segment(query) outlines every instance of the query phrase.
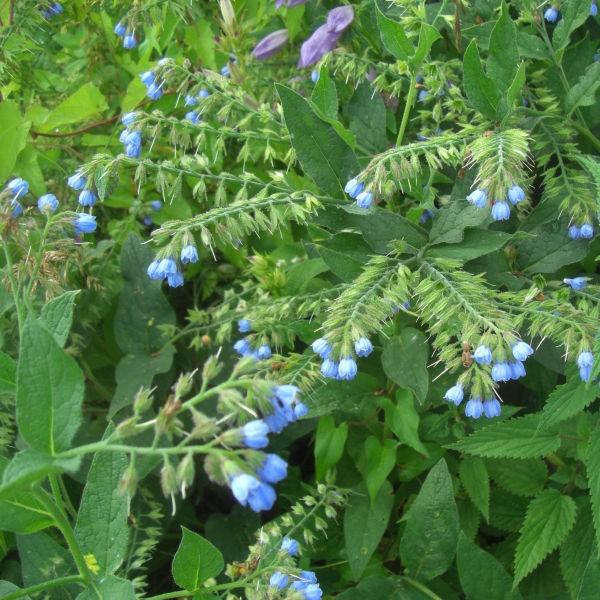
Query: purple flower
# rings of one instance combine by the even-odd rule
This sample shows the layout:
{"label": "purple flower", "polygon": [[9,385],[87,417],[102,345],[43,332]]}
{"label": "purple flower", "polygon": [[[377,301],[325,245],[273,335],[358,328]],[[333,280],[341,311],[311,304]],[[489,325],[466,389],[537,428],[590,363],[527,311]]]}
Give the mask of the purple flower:
{"label": "purple flower", "polygon": [[480,398],[471,398],[467,403],[465,409],[465,414],[467,417],[471,417],[475,419],[479,418],[483,412],[483,406],[482,402]]}
{"label": "purple flower", "polygon": [[287,475],[287,462],[275,454],[267,454],[266,458],[262,463],[262,467],[257,470],[257,473],[264,482],[272,484],[276,483],[284,479]]}
{"label": "purple flower", "polygon": [[329,32],[332,33],[342,34],[350,25],[354,18],[354,12],[352,6],[344,5],[335,8],[329,11],[327,18],[327,27]]}
{"label": "purple flower", "polygon": [[289,41],[289,35],[287,29],[280,29],[271,33],[258,42],[251,54],[258,60],[264,60],[269,58],[281,51]]}
{"label": "purple flower", "polygon": [[268,444],[268,440],[267,435],[269,431],[268,425],[261,419],[256,419],[245,424],[242,429],[243,439],[243,443],[248,447],[257,449],[266,447]]}
{"label": "purple flower", "polygon": [[299,549],[297,541],[291,538],[285,537],[282,541],[281,548],[291,556],[297,555]]}
{"label": "purple flower", "polygon": [[324,54],[334,49],[339,38],[340,34],[330,32],[326,23],[316,29],[314,33],[302,44],[300,54],[300,59],[297,66],[299,68],[311,66],[320,60]]}

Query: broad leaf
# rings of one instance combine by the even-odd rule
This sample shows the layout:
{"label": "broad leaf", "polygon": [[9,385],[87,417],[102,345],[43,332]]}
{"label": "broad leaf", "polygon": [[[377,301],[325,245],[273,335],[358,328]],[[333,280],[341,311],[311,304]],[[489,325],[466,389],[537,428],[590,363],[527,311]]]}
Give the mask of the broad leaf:
{"label": "broad leaf", "polygon": [[5,500],[0,502],[0,530],[16,532],[17,533],[32,533],[50,526],[54,523],[54,519],[37,499],[34,495],[25,491],[16,493]]}
{"label": "broad leaf", "polygon": [[517,44],[517,35],[516,26],[508,12],[508,8],[505,2],[502,2],[502,13],[495,25],[491,33],[489,45],[489,55],[487,61],[487,73],[495,85],[499,92],[503,95],[507,93],[515,77],[520,59]]}
{"label": "broad leaf", "polygon": [[570,0],[561,4],[561,18],[554,31],[552,38],[552,44],[555,50],[559,51],[569,44],[569,38],[572,32],[586,21],[589,15],[591,1],[585,0]]}
{"label": "broad leaf", "polygon": [[0,394],[14,394],[16,390],[16,379],[17,365],[13,358],[0,351]]}
{"label": "broad leaf", "polygon": [[0,138],[3,142],[0,146],[0,185],[3,185],[12,172],[18,156],[21,151],[25,147],[28,133],[31,123],[24,121],[18,106],[13,100],[3,100],[0,104]]}
{"label": "broad leaf", "polygon": [[576,84],[571,87],[568,91],[565,98],[565,109],[569,115],[579,106],[590,106],[594,104],[597,90],[600,85],[600,62],[594,62],[587,67],[584,73],[579,79]]}
{"label": "broad leaf", "polygon": [[594,527],[596,532],[597,543],[600,550],[600,428],[596,427],[590,435],[589,446],[585,463],[588,479]]}
{"label": "broad leaf", "polygon": [[349,121],[349,128],[356,137],[360,147],[371,153],[383,152],[387,148],[386,125],[386,109],[381,95],[375,92],[369,83],[364,82],[357,87],[345,110]]}
{"label": "broad leaf", "polygon": [[73,315],[73,307],[75,299],[79,292],[79,290],[66,292],[44,305],[41,312],[40,321],[45,328],[53,335],[58,345],[63,347],[67,339],[71,326]]}
{"label": "broad leaf", "polygon": [[399,389],[396,393],[396,404],[389,398],[382,399],[382,405],[385,410],[386,419],[386,423],[400,442],[409,446],[423,455],[428,456],[428,452],[419,437],[418,433],[420,418],[414,406],[414,401],[413,394],[407,389]]}
{"label": "broad leaf", "polygon": [[546,482],[548,475],[548,471],[544,460],[534,458],[524,459],[486,459],[487,470],[491,478],[500,486],[512,493],[521,496],[534,496],[542,490]]}
{"label": "broad leaf", "polygon": [[101,581],[89,586],[77,596],[77,600],[136,600],[136,596],[134,586],[131,581],[113,575],[109,575]]}
{"label": "broad leaf", "polygon": [[410,62],[411,62],[413,66],[418,67],[429,51],[434,42],[440,38],[441,36],[438,30],[434,27],[426,23],[421,23],[421,27],[419,33],[418,43],[416,51]]}
{"label": "broad leaf", "polygon": [[[468,227],[477,227],[492,220],[488,212],[470,204],[462,198],[461,200],[454,200],[449,204],[437,211],[430,233],[430,239],[432,244],[454,244],[462,241],[465,235],[465,229]],[[429,252],[436,252],[433,249]]]}
{"label": "broad leaf", "polygon": [[494,252],[506,244],[512,237],[512,235],[501,231],[492,231],[485,229],[470,229],[464,231],[464,238],[459,243],[441,244],[429,248],[426,252],[426,257],[433,258],[450,258],[460,260],[465,262],[490,253]]}
{"label": "broad leaf", "polygon": [[582,411],[600,395],[600,391],[596,385],[587,386],[578,375],[573,374],[565,384],[556,387],[549,396],[544,407],[540,424],[540,429],[548,429],[554,425],[572,417]]}
{"label": "broad leaf", "polygon": [[496,110],[500,99],[500,95],[492,79],[486,76],[483,70],[477,46],[476,40],[474,38],[470,43],[464,55],[463,62],[464,75],[463,76],[464,85],[467,96],[473,107],[489,119],[495,119],[496,115]]}
{"label": "broad leaf", "polygon": [[337,119],[338,107],[338,98],[335,83],[330,79],[328,71],[326,67],[322,66],[319,72],[319,78],[312,93],[311,100],[314,105],[327,117],[331,119]]}
{"label": "broad leaf", "polygon": [[348,432],[348,424],[344,422],[337,428],[332,415],[327,415],[319,420],[317,428],[314,453],[315,451],[316,476],[317,480],[321,480],[329,468],[336,464],[342,456]]}
{"label": "broad leaf", "polygon": [[489,521],[490,486],[488,473],[485,464],[481,458],[466,456],[461,461],[459,467],[460,478],[464,488],[468,495],[487,521]]}
{"label": "broad leaf", "polygon": [[415,48],[408,39],[401,24],[386,17],[377,6],[377,21],[382,42],[385,48],[396,58],[403,61],[408,61],[415,53]]}
{"label": "broad leaf", "polygon": [[366,439],[364,447],[365,459],[364,477],[369,493],[370,500],[373,503],[381,487],[389,474],[396,464],[396,443],[390,439],[386,439],[382,445],[375,436],[370,436]]}

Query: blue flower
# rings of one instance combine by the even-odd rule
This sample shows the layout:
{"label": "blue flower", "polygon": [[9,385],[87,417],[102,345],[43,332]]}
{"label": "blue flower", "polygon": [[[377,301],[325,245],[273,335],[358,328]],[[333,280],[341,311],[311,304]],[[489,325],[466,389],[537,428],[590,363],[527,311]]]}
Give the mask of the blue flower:
{"label": "blue flower", "polygon": [[42,15],[46,18],[50,18],[63,12],[63,8],[62,5],[57,2],[50,6],[48,10],[46,10],[42,11]]}
{"label": "blue flower", "polygon": [[54,194],[45,194],[40,197],[37,202],[38,210],[43,213],[54,213],[58,206],[58,202]]}
{"label": "blue flower", "polygon": [[193,96],[194,95],[187,94],[184,98],[184,106],[188,107],[197,105],[198,101],[197,97]]}
{"label": "blue flower", "polygon": [[590,6],[590,10],[589,12],[590,16],[597,16],[598,10],[597,3],[594,1],[593,0]]}
{"label": "blue flower", "polygon": [[152,210],[157,211],[161,210],[162,206],[162,202],[159,200],[152,200],[150,204]]}
{"label": "blue flower", "polygon": [[134,34],[130,33],[126,33],[124,37],[123,38],[123,47],[127,49],[132,49],[137,47],[137,41]]}
{"label": "blue flower", "polygon": [[222,76],[230,78],[231,77],[229,69],[227,65],[224,65],[220,70],[220,72]]}
{"label": "blue flower", "polygon": [[314,352],[324,359],[327,359],[331,353],[332,349],[328,342],[326,338],[319,338],[311,344],[311,346]]}
{"label": "blue flower", "polygon": [[274,489],[268,484],[261,482],[260,481],[257,487],[250,490],[248,496],[248,503],[251,509],[255,512],[259,512],[265,510],[270,510],[275,502],[276,496]]}
{"label": "blue flower", "polygon": [[457,383],[457,384],[448,390],[444,396],[447,401],[452,402],[457,406],[461,403],[464,397],[463,387],[461,383]]}
{"label": "blue flower", "polygon": [[429,93],[427,90],[423,89],[419,92],[418,97],[418,101],[423,103],[429,94]]}
{"label": "blue flower", "polygon": [[10,204],[10,208],[14,209],[13,210],[11,214],[12,217],[15,218],[22,214],[23,210],[23,208],[21,204],[16,199],[12,199]]}
{"label": "blue flower", "polygon": [[491,418],[500,416],[501,412],[501,406],[498,400],[494,398],[489,398],[491,399],[486,399],[483,403],[483,413],[487,418]]}
{"label": "blue flower", "polygon": [[87,177],[80,173],[76,173],[67,179],[67,185],[73,189],[78,191],[83,189],[85,186],[87,181]]}
{"label": "blue flower", "polygon": [[291,405],[295,401],[296,397],[300,390],[297,386],[288,384],[280,385],[275,388],[274,392],[277,398],[279,399],[287,405]]}
{"label": "blue flower", "polygon": [[553,7],[548,7],[544,13],[544,18],[550,23],[554,23],[557,21],[558,17],[559,14],[557,9]]}
{"label": "blue flower", "polygon": [[352,177],[346,184],[344,190],[350,197],[355,198],[363,191],[364,187],[364,182],[358,182],[358,180]]}
{"label": "blue flower", "polygon": [[174,288],[183,286],[184,282],[184,278],[181,271],[176,271],[175,273],[171,273],[167,274],[167,285]]}
{"label": "blue flower", "polygon": [[249,494],[260,485],[260,481],[255,477],[245,473],[242,473],[231,478],[231,488],[234,496],[242,506],[246,506]]}
{"label": "blue flower", "polygon": [[332,378],[337,378],[338,374],[338,364],[331,359],[327,358],[323,362],[320,369],[322,373],[325,377]]}
{"label": "blue flower", "polygon": [[282,541],[281,548],[291,556],[293,556],[297,554],[299,550],[297,541],[288,537],[284,537]]}
{"label": "blue flower", "polygon": [[573,225],[569,227],[568,234],[568,235],[571,239],[576,240],[581,236],[581,232],[580,228],[575,225]]}
{"label": "blue flower", "polygon": [[242,319],[238,321],[238,328],[239,332],[244,333],[249,332],[251,329],[251,324],[250,320],[246,319]]}
{"label": "blue flower", "polygon": [[526,360],[528,356],[530,356],[533,352],[533,348],[528,344],[522,341],[520,341],[512,346],[512,352],[515,359],[522,362]]}
{"label": "blue flower", "polygon": [[314,69],[311,73],[311,79],[315,85],[318,81],[319,77],[319,72],[315,70]]}
{"label": "blue flower", "polygon": [[344,380],[350,380],[354,378],[357,372],[357,367],[356,363],[352,357],[345,357],[340,360],[338,367],[338,378]]}
{"label": "blue flower", "polygon": [[473,356],[474,360],[479,364],[484,364],[489,365],[492,360],[492,355],[491,351],[488,347],[484,345],[479,345],[476,349]]}
{"label": "blue flower", "polygon": [[161,271],[165,277],[171,274],[175,274],[178,271],[177,266],[173,258],[169,257],[164,257],[160,262],[159,267]]}
{"label": "blue flower", "polygon": [[141,80],[147,87],[154,83],[155,79],[155,75],[154,71],[150,70],[139,74],[140,81]]}
{"label": "blue flower", "polygon": [[564,283],[569,285],[573,289],[577,291],[584,289],[586,286],[586,280],[582,277],[577,277],[572,279],[568,278],[563,279]]}
{"label": "blue flower", "polygon": [[121,121],[124,125],[128,126],[132,124],[135,121],[136,117],[136,113],[134,112],[127,112],[122,116]]}
{"label": "blue flower", "polygon": [[147,216],[143,218],[142,221],[144,224],[144,225],[149,226],[153,225],[153,219],[149,216]]}
{"label": "blue flower", "polygon": [[192,263],[196,263],[198,260],[198,254],[197,250],[195,246],[191,244],[188,244],[181,249],[180,257],[182,264]]}
{"label": "blue flower", "polygon": [[476,189],[470,194],[466,198],[467,201],[472,204],[479,208],[485,207],[487,203],[487,195],[485,190],[480,189]]}
{"label": "blue flower", "polygon": [[114,27],[114,33],[120,37],[124,36],[126,32],[126,29],[124,25],[120,22],[118,22]]}
{"label": "blue flower", "polygon": [[303,590],[304,600],[320,600],[322,597],[322,591],[318,584],[310,584]]}
{"label": "blue flower", "polygon": [[419,219],[419,223],[421,224],[425,224],[429,219],[433,218],[435,214],[432,210],[426,209],[421,215]]}
{"label": "blue flower", "polygon": [[147,93],[148,97],[153,100],[157,100],[161,98],[163,93],[162,89],[164,82],[159,85],[153,83],[148,86]]}
{"label": "blue flower", "polygon": [[264,420],[272,433],[280,433],[289,423],[294,421],[296,417],[292,408],[279,401],[277,398],[271,396],[270,401],[275,412],[264,416]]}
{"label": "blue flower", "polygon": [[210,96],[210,92],[208,90],[204,89],[200,89],[198,93],[198,96],[201,98],[206,98]]}
{"label": "blue flower", "polygon": [[366,357],[370,355],[373,350],[373,346],[369,339],[364,337],[360,337],[354,344],[355,350],[358,357]]}
{"label": "blue flower", "polygon": [[277,455],[275,454],[267,454],[267,455],[261,466],[257,471],[257,473],[264,482],[272,484],[276,483],[284,479],[287,475],[287,462]]}
{"label": "blue flower", "polygon": [[279,571],[275,571],[270,577],[269,584],[271,587],[275,587],[281,590],[287,586],[288,580],[288,575],[284,574]]}
{"label": "blue flower", "polygon": [[133,158],[139,158],[141,154],[141,145],[133,143],[128,143],[125,148],[125,152],[126,156]]}
{"label": "blue flower", "polygon": [[521,187],[517,185],[513,185],[508,191],[508,197],[511,203],[514,205],[524,200],[525,198],[525,193]]}
{"label": "blue flower", "polygon": [[15,199],[20,197],[24,195],[28,192],[29,186],[28,182],[20,178],[16,178],[12,180],[7,184],[7,189],[13,194]]}
{"label": "blue flower", "polygon": [[300,418],[308,414],[309,410],[307,406],[304,403],[300,402],[294,406],[294,414],[296,418]]}
{"label": "blue flower", "polygon": [[298,591],[305,590],[309,585],[313,584],[317,584],[317,579],[315,573],[310,571],[302,571],[299,575],[299,580],[293,581],[290,587]]}
{"label": "blue flower", "polygon": [[586,367],[591,367],[593,364],[593,356],[592,352],[588,351],[582,351],[579,355],[577,360],[577,364],[579,368]]}
{"label": "blue flower", "polygon": [[199,123],[201,119],[199,115],[195,112],[194,111],[190,111],[186,113],[185,118],[194,124],[195,124]]}
{"label": "blue flower", "polygon": [[482,415],[483,411],[483,406],[482,402],[480,398],[471,398],[467,403],[465,407],[465,415],[472,418],[477,419]]}
{"label": "blue flower", "polygon": [[592,225],[587,222],[584,222],[580,229],[580,237],[584,239],[590,239],[592,238],[594,234],[594,230]]}
{"label": "blue flower", "polygon": [[356,204],[362,209],[368,209],[371,205],[373,201],[373,196],[372,192],[369,191],[365,192],[361,192],[356,198]]}
{"label": "blue flower", "polygon": [[509,366],[506,362],[501,362],[493,365],[491,373],[492,379],[497,382],[501,382],[507,381],[511,379],[512,374],[511,370]]}
{"label": "blue flower", "polygon": [[268,425],[261,419],[256,419],[245,424],[242,429],[243,439],[243,443],[248,447],[257,449],[266,447],[268,444],[268,440],[267,435],[269,431]]}
{"label": "blue flower", "polygon": [[95,216],[84,213],[78,213],[78,217],[73,221],[76,233],[81,234],[91,233],[95,231],[97,225]]}
{"label": "blue flower", "polygon": [[510,208],[509,204],[503,201],[496,201],[492,207],[491,211],[491,215],[494,220],[508,220],[510,217]]}
{"label": "blue flower", "polygon": [[250,346],[249,342],[245,339],[241,339],[237,341],[236,341],[233,346],[234,350],[243,356],[244,355],[250,350]]}
{"label": "blue flower", "polygon": [[148,276],[152,279],[160,279],[160,280],[164,279],[165,275],[160,268],[160,260],[155,260],[150,263],[147,269]]}
{"label": "blue flower", "polygon": [[511,379],[516,380],[522,377],[526,376],[526,372],[523,363],[518,360],[508,364],[511,374]]}

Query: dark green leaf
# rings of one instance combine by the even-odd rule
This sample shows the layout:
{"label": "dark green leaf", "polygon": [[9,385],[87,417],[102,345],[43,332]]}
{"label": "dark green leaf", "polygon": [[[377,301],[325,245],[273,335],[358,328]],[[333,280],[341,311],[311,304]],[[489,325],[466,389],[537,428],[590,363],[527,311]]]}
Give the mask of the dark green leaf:
{"label": "dark green leaf", "polygon": [[17,365],[14,359],[0,351],[0,394],[11,394],[15,393]]}
{"label": "dark green leaf", "polygon": [[417,497],[406,518],[407,524],[400,543],[400,555],[407,575],[421,581],[428,581],[444,573],[453,562],[457,544],[459,529],[458,513],[454,499],[452,481],[444,459],[441,459],[430,471]]}
{"label": "dark green leaf", "polygon": [[291,142],[299,161],[307,175],[311,177],[324,192],[335,197],[341,197],[344,188],[347,181],[360,172],[360,168],[352,149],[339,136],[331,126],[322,122],[312,111],[308,102],[295,92],[284,86],[277,84],[276,87],[282,103],[286,125],[290,134]]}
{"label": "dark green leaf", "polygon": [[371,503],[374,503],[376,497],[381,487],[396,463],[396,443],[390,439],[386,439],[382,445],[375,436],[370,436],[365,440],[364,450],[366,459],[365,462],[364,477],[369,493]]}
{"label": "dark green leaf", "polygon": [[481,458],[466,456],[460,461],[459,472],[461,481],[468,495],[487,521],[489,521],[489,512],[490,486],[488,474],[485,464]]}
{"label": "dark green leaf", "polygon": [[386,125],[386,109],[380,94],[375,91],[369,83],[364,82],[357,87],[346,109],[350,129],[359,142],[360,147],[373,154],[383,151],[387,148]]}
{"label": "dark green leaf", "polygon": [[523,526],[521,530],[515,557],[515,567],[514,582],[515,586],[538,565],[551,552],[560,545],[574,525],[576,512],[576,505],[572,498],[563,494],[558,490],[549,488],[541,492],[529,505]]}
{"label": "dark green leaf", "polygon": [[429,383],[429,378],[427,370],[428,346],[425,335],[417,329],[407,328],[402,331],[399,336],[392,339],[390,343],[385,346],[382,357],[382,366],[387,376],[401,387],[412,390],[418,402],[423,403],[426,397]]}
{"label": "dark green leaf", "polygon": [[568,45],[571,33],[578,27],[584,23],[589,16],[590,6],[591,2],[587,0],[570,0],[560,5],[561,17],[562,17],[556,26],[552,38],[552,45],[557,52]]}
{"label": "dark green leaf", "polygon": [[380,34],[383,45],[394,57],[400,60],[407,61],[415,54],[415,48],[408,39],[401,24],[386,17],[377,6],[377,20]]}
{"label": "dark green leaf", "polygon": [[517,106],[522,106],[522,93],[521,91],[526,79],[525,72],[525,62],[521,62],[513,80],[507,92],[507,104],[510,109],[516,103]]}
{"label": "dark green leaf", "polygon": [[489,119],[495,119],[497,106],[500,99],[500,95],[492,79],[485,75],[480,59],[476,41],[472,40],[467,49],[464,55],[463,62],[465,91],[469,100],[475,109],[476,109]]}
{"label": "dark green leaf", "polygon": [[414,401],[413,394],[407,389],[399,389],[396,393],[396,403],[394,404],[391,399],[387,398],[382,399],[382,405],[385,409],[386,423],[400,442],[409,446],[423,455],[428,456],[428,452],[419,437],[418,431],[420,418],[414,406]]}
{"label": "dark green leaf", "polygon": [[95,582],[93,586],[89,586],[77,596],[77,600],[136,600],[135,590],[132,582],[128,580],[110,574],[99,582]]}
{"label": "dark green leaf", "polygon": [[542,490],[546,482],[548,475],[546,464],[541,459],[532,458],[528,459],[487,459],[486,462],[488,473],[496,483],[508,491],[517,495],[528,496],[533,496]]}
{"label": "dark green leaf", "polygon": [[565,111],[569,114],[579,106],[590,106],[594,104],[597,90],[600,85],[600,62],[594,62],[586,68],[584,73],[579,79],[576,84],[571,87],[568,91],[565,98]]}
{"label": "dark green leaf", "polygon": [[323,260],[332,272],[345,282],[352,282],[362,272],[364,265],[368,260],[372,252],[367,244],[362,237],[356,234],[341,232],[319,243],[319,251]]}
{"label": "dark green leaf", "polygon": [[344,533],[345,545],[349,563],[355,580],[359,579],[377,546],[386,528],[394,501],[394,496],[391,484],[385,480],[372,504],[369,499],[366,487],[363,482],[350,498],[344,514]]}
{"label": "dark green leaf", "polygon": [[539,37],[519,30],[517,39],[519,54],[524,57],[542,60],[551,60],[548,49],[541,38]]}
{"label": "dark green leaf", "polygon": [[446,244],[437,245],[427,250],[426,257],[435,258],[451,258],[463,261],[468,261],[495,251],[505,245],[512,238],[511,234],[499,231],[492,231],[485,229],[469,229],[464,232],[464,239],[458,243]]}
{"label": "dark green leaf", "polygon": [[300,294],[305,291],[306,287],[311,280],[318,275],[329,270],[328,265],[321,258],[313,258],[305,261],[301,263],[292,265],[286,274],[286,294],[291,295]]}
{"label": "dark green leaf", "polygon": [[430,235],[431,244],[438,244],[442,243],[453,244],[463,241],[466,227],[476,227],[485,223],[491,220],[490,214],[487,210],[481,209],[470,204],[463,199],[453,201],[436,212]]}
{"label": "dark green leaf", "polygon": [[600,395],[600,391],[597,386],[593,385],[588,387],[577,375],[572,375],[564,385],[557,386],[549,396],[543,409],[540,427],[542,429],[547,429],[558,423],[570,418],[584,410],[588,405]]}
{"label": "dark green leaf", "polygon": [[77,289],[76,291],[68,291],[44,305],[41,312],[40,320],[42,324],[54,337],[59,346],[63,347],[67,339],[71,326],[74,301],[79,292]]}
{"label": "dark green leaf", "polygon": [[580,586],[575,596],[579,600],[596,600],[598,596],[598,591],[600,588],[600,561],[592,555],[588,560],[582,577]]}
{"label": "dark green leaf", "polygon": [[597,544],[600,550],[600,428],[596,427],[591,433],[585,463],[588,479],[594,527],[596,532],[596,536]]}
{"label": "dark green leaf", "polygon": [[426,56],[434,42],[440,38],[441,36],[436,28],[426,23],[421,23],[421,27],[419,33],[418,45],[415,54],[411,60],[413,66],[418,67]]}
{"label": "dark green leaf", "polygon": [[207,540],[198,534],[182,526],[182,539],[179,547],[173,559],[172,570],[173,577],[178,586],[189,591],[196,591],[207,579],[218,576],[224,568],[224,562],[221,552]]}
{"label": "dark green leaf", "polygon": [[338,111],[338,99],[335,84],[330,78],[326,67],[322,66],[319,73],[319,78],[312,93],[311,100],[314,105],[328,118],[336,120]]}
{"label": "dark green leaf", "polygon": [[18,106],[14,101],[5,99],[0,104],[0,138],[3,142],[0,146],[0,180],[2,186],[14,169],[17,157],[25,146],[30,125],[29,121],[25,122],[22,117]]}
{"label": "dark green leaf", "polygon": [[16,532],[17,533],[32,533],[51,526],[54,522],[52,517],[34,495],[29,492],[22,491],[14,494],[6,500],[0,502],[0,530]]}
{"label": "dark green leaf", "polygon": [[403,595],[399,595],[398,590],[398,584],[395,578],[391,577],[387,578],[379,575],[375,575],[362,579],[358,585],[352,588],[348,589],[336,596],[336,600],[364,600],[366,595],[373,600],[411,600],[413,599]]}
{"label": "dark green leaf", "polygon": [[491,33],[489,45],[489,55],[487,61],[487,73],[497,88],[501,95],[505,95],[513,82],[516,74],[520,58],[517,43],[517,34],[516,27],[508,12],[508,8],[505,2],[502,2],[502,13],[495,25]]}
{"label": "dark green leaf", "polygon": [[348,432],[348,424],[344,422],[336,429],[334,420],[331,415],[320,418],[317,429],[315,443],[315,450],[316,476],[317,480],[321,480],[329,468],[336,464],[342,456]]}

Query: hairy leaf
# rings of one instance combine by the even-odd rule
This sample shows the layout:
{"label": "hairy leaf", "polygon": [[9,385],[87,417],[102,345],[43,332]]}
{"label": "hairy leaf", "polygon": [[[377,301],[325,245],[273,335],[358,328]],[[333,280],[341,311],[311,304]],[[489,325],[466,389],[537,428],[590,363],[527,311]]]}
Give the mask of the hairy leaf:
{"label": "hairy leaf", "polygon": [[540,429],[547,429],[581,412],[600,395],[600,391],[596,385],[588,386],[577,375],[569,378],[565,384],[557,386],[549,396],[543,410],[540,425]]}
{"label": "hairy leaf", "polygon": [[516,75],[519,62],[519,51],[517,45],[517,36],[516,27],[514,22],[508,13],[508,8],[505,2],[502,2],[502,13],[491,32],[489,46],[489,55],[487,61],[487,73],[500,93],[504,95],[507,93]]}
{"label": "hairy leaf", "polygon": [[545,463],[540,459],[533,458],[525,459],[487,459],[485,463],[491,478],[499,485],[508,491],[520,496],[533,496],[542,490],[548,476],[548,471]]}
{"label": "hairy leaf", "polygon": [[600,62],[594,62],[587,67],[584,73],[579,79],[575,85],[570,88],[565,97],[565,108],[568,114],[580,106],[589,106],[594,104],[597,90],[600,85]]}
{"label": "hairy leaf", "polygon": [[489,512],[490,486],[488,473],[484,462],[481,458],[467,456],[460,461],[459,472],[461,481],[466,492],[475,505],[483,515],[488,522],[489,520]]}
{"label": "hairy leaf", "polygon": [[492,79],[486,76],[483,70],[477,46],[476,40],[474,38],[470,43],[464,55],[463,62],[464,73],[463,80],[466,94],[473,107],[483,114],[482,115],[490,119],[496,118],[496,110],[500,99],[500,95]]}
{"label": "hairy leaf", "polygon": [[75,298],[79,293],[78,289],[75,291],[68,291],[44,305],[41,312],[40,321],[45,328],[53,335],[58,345],[63,347],[67,339],[71,326]]}
{"label": "hairy leaf", "polygon": [[327,470],[338,462],[342,456],[348,432],[348,423],[342,423],[337,429],[333,418],[329,415],[320,419],[317,428],[314,453],[315,451],[316,475],[318,480],[322,479]]}
{"label": "hairy leaf", "polygon": [[396,463],[396,443],[391,439],[386,439],[382,445],[375,436],[369,436],[366,440],[364,445],[365,461],[365,468],[363,473],[368,490],[371,503],[374,503],[376,497],[384,482]]}

